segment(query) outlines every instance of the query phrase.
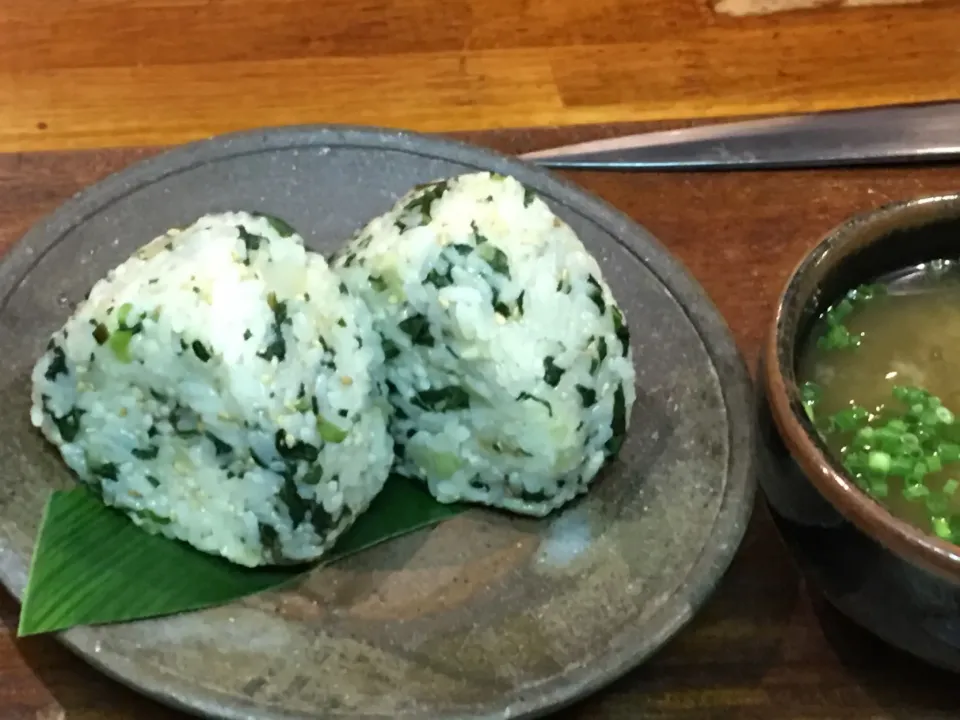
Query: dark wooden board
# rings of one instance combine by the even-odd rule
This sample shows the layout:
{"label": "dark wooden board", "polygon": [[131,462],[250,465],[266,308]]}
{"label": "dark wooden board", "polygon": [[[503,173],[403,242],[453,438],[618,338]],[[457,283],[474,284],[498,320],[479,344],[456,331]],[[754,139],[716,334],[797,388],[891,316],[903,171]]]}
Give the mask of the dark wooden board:
{"label": "dark wooden board", "polygon": [[[956,679],[889,649],[836,615],[806,589],[760,503],[737,559],[717,592],[694,622],[653,660],[604,691],[558,716],[566,720],[846,720],[928,720],[958,716]],[[960,168],[888,169],[738,173],[576,173],[569,176],[641,222],[687,265],[719,307],[752,367],[784,278],[800,258],[829,228],[849,215],[897,199],[960,189]],[[18,604],[0,590],[0,717],[11,720],[146,720],[181,717],[99,675],[47,636],[15,640]],[[36,220],[84,186],[157,150],[133,149],[0,156],[0,251],[6,249]],[[462,137],[508,152],[517,152],[639,128],[611,127],[481,133]]]}

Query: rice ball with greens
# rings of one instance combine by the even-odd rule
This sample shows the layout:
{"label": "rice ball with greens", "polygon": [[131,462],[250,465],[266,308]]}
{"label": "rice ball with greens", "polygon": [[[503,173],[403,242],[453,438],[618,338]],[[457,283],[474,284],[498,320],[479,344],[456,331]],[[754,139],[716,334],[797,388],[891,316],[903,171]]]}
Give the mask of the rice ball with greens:
{"label": "rice ball with greens", "polygon": [[404,196],[391,211],[369,223],[332,262],[351,292],[365,299],[384,344],[384,374],[394,415],[391,425],[398,452],[397,472],[424,480],[440,502],[471,501],[534,516],[544,515],[585,491],[605,461],[619,453],[635,398],[635,376],[627,326],[597,263],[572,231],[539,197],[512,178],[479,172],[421,186]]}
{"label": "rice ball with greens", "polygon": [[351,297],[320,256],[305,251],[301,238],[281,220],[244,213],[208,214],[184,230],[172,230],[148,244],[97,283],[81,305],[52,339],[34,369],[32,419],[84,484],[147,531],[180,540],[243,565],[286,564],[317,559],[367,507],[384,484],[392,459],[392,441],[387,430],[388,405],[371,371],[383,362],[382,348],[364,304]]}

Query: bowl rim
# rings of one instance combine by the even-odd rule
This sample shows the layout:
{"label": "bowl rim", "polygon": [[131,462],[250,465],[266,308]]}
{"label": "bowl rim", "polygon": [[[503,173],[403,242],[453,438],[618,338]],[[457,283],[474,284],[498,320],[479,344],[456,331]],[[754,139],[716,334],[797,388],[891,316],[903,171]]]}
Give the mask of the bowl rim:
{"label": "bowl rim", "polygon": [[[779,351],[784,339],[795,340],[798,327],[789,324],[785,314],[794,296],[800,293],[800,284],[811,274],[832,267],[845,256],[842,251],[881,240],[889,229],[919,227],[935,217],[934,212],[946,210],[960,221],[960,192],[895,201],[855,215],[828,231],[791,271],[778,299],[772,323],[769,327],[762,351],[762,377],[775,427],[791,456],[818,492],[845,518],[860,530],[904,559],[950,581],[960,582],[960,546],[927,533],[890,513],[885,507],[862,491],[845,471],[829,457],[804,411],[793,367],[784,367],[785,355]],[[796,356],[795,350],[790,355],[791,362]]]}

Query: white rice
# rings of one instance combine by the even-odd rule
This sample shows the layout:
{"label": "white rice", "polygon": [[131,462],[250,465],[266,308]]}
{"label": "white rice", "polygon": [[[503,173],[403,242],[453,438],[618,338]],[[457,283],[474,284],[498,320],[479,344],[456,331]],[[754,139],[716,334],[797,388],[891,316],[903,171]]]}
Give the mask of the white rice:
{"label": "white rice", "polygon": [[424,480],[440,502],[471,501],[539,517],[584,492],[605,461],[616,455],[625,434],[635,396],[635,375],[626,327],[598,265],[573,232],[543,202],[514,179],[479,172],[423,186],[403,197],[391,211],[369,223],[333,261],[334,268],[353,293],[363,298],[373,314],[387,357],[384,372],[395,413],[390,426],[398,447],[398,471]]}
{"label": "white rice", "polygon": [[388,407],[370,372],[384,362],[382,349],[365,306],[351,297],[320,256],[305,251],[301,239],[281,220],[241,213],[205,216],[183,231],[172,230],[146,246],[96,284],[86,300],[53,338],[34,369],[32,421],[59,450],[68,466],[109,505],[119,508],[146,530],[185,541],[199,549],[247,566],[306,561],[320,557],[367,506],[384,484],[394,454],[387,428]]}

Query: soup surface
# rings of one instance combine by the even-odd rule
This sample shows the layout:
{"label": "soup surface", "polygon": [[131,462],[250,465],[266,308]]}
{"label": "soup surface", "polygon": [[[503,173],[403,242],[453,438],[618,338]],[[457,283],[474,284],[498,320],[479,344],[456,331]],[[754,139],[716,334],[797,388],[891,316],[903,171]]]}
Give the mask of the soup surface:
{"label": "soup surface", "polygon": [[880,280],[876,285],[856,289],[820,316],[800,357],[797,369],[807,410],[829,448],[861,488],[897,516],[943,538],[960,544],[960,420],[954,415],[960,411],[960,264],[939,260]]}

